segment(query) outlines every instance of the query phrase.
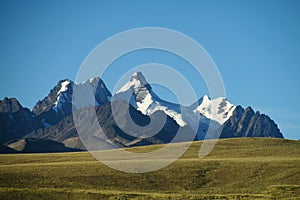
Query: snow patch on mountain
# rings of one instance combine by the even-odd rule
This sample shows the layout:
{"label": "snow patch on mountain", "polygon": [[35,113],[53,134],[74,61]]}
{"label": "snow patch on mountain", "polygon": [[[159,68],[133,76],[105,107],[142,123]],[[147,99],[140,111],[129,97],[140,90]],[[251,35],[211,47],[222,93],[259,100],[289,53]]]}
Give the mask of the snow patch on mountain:
{"label": "snow patch on mountain", "polygon": [[147,110],[153,102],[152,97],[150,93],[148,93],[144,99],[143,98],[142,102],[137,102],[137,109],[143,113],[144,115],[148,114],[147,111]]}
{"label": "snow patch on mountain", "polygon": [[[152,90],[151,86],[150,86],[141,72],[135,72],[132,76],[129,82],[126,83],[121,89],[117,91],[115,95],[115,99],[121,99],[128,102],[138,110],[145,115],[150,115],[157,111],[163,111],[167,115],[172,118],[176,121],[178,125],[182,127],[186,125],[186,122],[182,119],[182,115],[180,113],[180,105],[174,104],[161,100]],[[178,109],[173,109],[175,105]]]}
{"label": "snow patch on mountain", "polygon": [[[76,101],[72,102],[75,104],[73,106],[77,109],[79,109],[85,107],[94,106],[98,106],[104,103],[110,102],[111,98],[111,94],[106,87],[104,83],[99,77],[95,77],[87,80],[81,83],[77,83],[74,85],[75,95]],[[91,95],[87,94],[92,94],[92,97]]]}
{"label": "snow patch on mountain", "polygon": [[222,125],[223,124],[232,116],[234,109],[235,111],[236,106],[235,106],[228,101],[227,100],[226,98],[221,97],[211,100],[206,94],[202,99],[202,103],[195,109],[192,111],[195,113],[199,113],[204,116],[215,121],[216,121]]}
{"label": "snow patch on mountain", "polygon": [[57,98],[53,105],[54,105],[53,108],[54,111],[58,112],[58,110],[62,108],[63,104],[67,102],[71,102],[71,97],[65,93],[68,89],[69,86],[71,82],[70,80],[65,80],[67,81],[63,81],[61,84],[60,90],[57,93]]}
{"label": "snow patch on mountain", "polygon": [[[163,111],[167,115],[172,118],[176,121],[178,125],[182,127],[188,124],[196,129],[200,123],[203,127],[203,124],[209,124],[210,121],[213,120],[215,126],[220,126],[226,122],[232,115],[235,109],[234,105],[227,101],[227,99],[222,97],[218,98],[212,100],[206,95],[199,101],[189,107],[183,107],[178,104],[174,104],[163,100],[158,97],[152,90],[151,86],[150,86],[141,72],[138,72],[133,74],[129,82],[128,82],[115,94],[115,99],[121,99],[128,102],[138,110],[145,115],[150,115],[157,111]],[[183,113],[181,109],[185,109]],[[197,122],[199,118],[200,122],[198,123]]]}
{"label": "snow patch on mountain", "polygon": [[148,84],[145,78],[142,74],[141,72],[137,72],[133,74],[130,81],[125,84],[121,89],[116,92],[116,94],[123,92],[127,92],[129,90],[133,90],[131,89],[137,90],[137,89],[142,87]]}
{"label": "snow patch on mountain", "polygon": [[61,88],[58,92],[57,95],[60,95],[61,94],[69,88],[67,86],[72,82],[69,80],[67,80],[61,83]]}
{"label": "snow patch on mountain", "polygon": [[158,103],[160,102],[156,102],[155,106],[152,106],[155,108],[151,109],[151,107],[148,112],[150,114],[151,114],[159,110],[164,112],[165,114],[174,119],[179,126],[183,127],[187,125],[187,124],[183,119],[183,118],[182,114],[181,114],[174,110],[169,109],[167,106],[162,106]]}
{"label": "snow patch on mountain", "polygon": [[76,109],[79,109],[85,107],[94,106],[98,106],[99,104],[95,99],[93,95],[93,98],[88,98],[87,93],[93,93],[94,89],[93,85],[91,84],[92,82],[93,81],[89,80],[82,83],[78,84],[77,83],[74,87],[75,93],[76,91],[76,99],[74,107],[76,107]]}

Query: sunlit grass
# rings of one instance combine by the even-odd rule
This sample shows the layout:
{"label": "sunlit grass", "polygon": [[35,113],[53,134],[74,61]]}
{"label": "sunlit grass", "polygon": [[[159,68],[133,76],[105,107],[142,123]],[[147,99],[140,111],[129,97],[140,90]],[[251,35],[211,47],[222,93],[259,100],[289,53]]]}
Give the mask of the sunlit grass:
{"label": "sunlit grass", "polygon": [[[111,199],[126,199],[130,198],[143,199],[241,199],[270,199],[274,198],[283,199],[300,198],[300,142],[280,139],[265,139],[249,138],[247,139],[233,139],[219,140],[212,152],[202,160],[197,157],[202,142],[194,142],[186,153],[178,160],[166,168],[153,172],[141,174],[134,174],[116,171],[95,160],[88,152],[74,153],[34,154],[0,155],[0,199]],[[133,152],[148,152],[162,147],[158,145],[129,149]],[[115,157],[121,166],[126,161]],[[181,143],[173,144],[175,148],[180,148]]]}

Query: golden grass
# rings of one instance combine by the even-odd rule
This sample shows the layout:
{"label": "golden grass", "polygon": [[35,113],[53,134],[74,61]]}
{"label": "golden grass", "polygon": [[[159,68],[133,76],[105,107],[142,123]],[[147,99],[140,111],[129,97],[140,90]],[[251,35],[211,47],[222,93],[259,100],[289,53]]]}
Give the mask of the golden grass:
{"label": "golden grass", "polygon": [[[166,168],[153,172],[141,174],[133,174],[116,171],[95,160],[88,152],[72,153],[32,154],[20,154],[0,155],[0,199],[275,199],[295,199],[300,198],[300,141],[295,141],[279,139],[253,138],[246,139],[231,139],[219,140],[212,152],[202,160],[197,157],[202,141],[194,142],[186,153],[178,160]],[[131,148],[130,151],[137,152],[148,152],[162,147],[158,145],[145,147]],[[121,165],[128,161],[112,157]],[[174,144],[174,148],[180,148],[182,143]]]}

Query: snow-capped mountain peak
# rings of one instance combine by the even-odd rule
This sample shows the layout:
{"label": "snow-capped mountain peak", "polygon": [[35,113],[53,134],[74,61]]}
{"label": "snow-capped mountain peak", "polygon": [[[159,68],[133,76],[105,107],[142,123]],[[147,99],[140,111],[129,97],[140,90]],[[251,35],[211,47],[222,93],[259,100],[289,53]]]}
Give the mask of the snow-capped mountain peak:
{"label": "snow-capped mountain peak", "polygon": [[[80,83],[75,83],[67,79],[59,81],[56,85],[43,100],[37,102],[32,112],[28,108],[23,108],[17,100],[5,98],[0,102],[0,113],[3,119],[0,123],[0,131],[2,134],[1,140],[5,142],[25,137],[29,138],[33,137],[46,139],[50,138],[62,142],[72,139],[77,138],[74,124],[70,117],[73,111],[83,108],[81,113],[85,115],[89,113],[91,109],[84,109],[85,107],[96,106],[100,106],[97,113],[98,122],[105,131],[94,131],[88,125],[86,135],[91,134],[93,142],[97,137],[102,141],[102,133],[109,137],[109,145],[114,144],[124,147],[137,145],[166,143],[170,142],[178,130],[182,130],[183,136],[175,140],[177,141],[192,141],[196,132],[196,139],[211,139],[237,137],[273,137],[284,138],[275,122],[266,115],[255,111],[250,107],[245,109],[240,106],[236,106],[230,103],[227,99],[223,97],[211,99],[206,95],[190,106],[183,106],[160,99],[155,93],[141,72],[132,75],[128,83],[124,85],[118,93],[114,96],[113,100],[124,100],[128,102],[136,108],[129,107],[131,117],[137,122],[146,122],[141,124],[146,124],[150,120],[162,122],[165,119],[162,129],[155,135],[148,139],[146,137],[151,135],[152,127],[145,126],[143,131],[136,131],[135,136],[142,136],[130,139],[126,136],[127,131],[119,130],[125,126],[125,130],[131,129],[131,125],[124,117],[124,110],[129,108],[122,102],[116,102],[118,106],[116,112],[121,113],[120,118],[123,126],[117,127],[116,120],[112,114],[111,94],[102,80],[98,77],[92,78]],[[157,127],[157,122],[151,124]],[[150,116],[145,118],[144,114]],[[104,140],[100,145],[105,144]],[[85,121],[86,117],[81,118]],[[76,142],[76,146],[80,144]]]}
{"label": "snow-capped mountain peak", "polygon": [[68,89],[68,85],[72,82],[70,80],[66,80],[61,83],[61,87],[57,94],[58,95],[59,95]]}
{"label": "snow-capped mountain peak", "polygon": [[94,84],[99,82],[101,80],[100,77],[95,77],[88,79],[80,83],[76,83],[76,85],[80,85],[91,84],[95,85]]}
{"label": "snow-capped mountain peak", "polygon": [[[63,104],[68,103],[70,103],[72,101],[71,98],[71,92],[73,83],[71,83],[71,81],[67,79],[67,80],[62,81],[60,84],[60,88],[58,92],[57,91],[57,96],[56,100],[53,104],[53,110],[57,111],[56,112],[63,107]],[[69,89],[69,93],[68,91]]]}
{"label": "snow-capped mountain peak", "polygon": [[138,90],[144,87],[148,87],[147,89],[151,90],[151,88],[150,86],[141,72],[137,72],[133,74],[131,78],[121,89],[116,92],[116,94],[123,92],[125,92],[129,90],[135,90],[133,91],[138,92]]}
{"label": "snow-capped mountain peak", "polygon": [[[58,82],[58,83],[43,100],[37,102],[33,109],[33,112],[36,116],[41,118],[41,122],[43,123],[45,127],[49,127],[65,117],[72,113],[73,101],[73,90],[76,89],[77,93],[77,99],[75,107],[77,109],[88,106],[99,105],[110,102],[111,93],[108,90],[103,82],[99,77],[95,77],[83,82],[78,84],[68,79],[62,80]],[[91,101],[87,102],[86,95],[87,91],[92,91],[95,96]],[[79,101],[78,98],[81,100],[83,101]]]}
{"label": "snow-capped mountain peak", "polygon": [[217,98],[212,100],[206,95],[202,97],[202,103],[193,110],[194,114],[199,113],[204,116],[208,118],[218,122],[218,123],[222,124],[228,120],[232,115],[234,110],[235,110],[236,106],[235,106],[229,102],[226,98],[222,97]]}
{"label": "snow-capped mountain peak", "polygon": [[155,100],[155,94],[153,94],[151,86],[150,86],[141,72],[137,72],[133,74],[131,78],[120,90],[116,92],[115,99],[121,99],[127,101],[135,107],[141,112],[145,115],[149,114],[148,109]]}
{"label": "snow-capped mountain peak", "polygon": [[131,80],[132,82],[134,80],[140,82],[141,85],[145,85],[148,84],[148,83],[145,78],[143,74],[140,72],[136,72],[132,75]]}
{"label": "snow-capped mountain peak", "polygon": [[[98,106],[102,104],[110,102],[111,98],[111,94],[107,88],[102,80],[98,77],[93,77],[95,78],[88,79],[88,80],[81,83],[76,83],[74,87],[75,87],[76,91],[76,98],[77,98],[74,105],[73,106],[77,109],[84,108],[82,107],[94,106],[94,105]],[[95,98],[88,99],[86,98],[86,94],[87,92],[91,92],[93,93]]]}
{"label": "snow-capped mountain peak", "polygon": [[[117,100],[123,100],[128,102],[138,110],[145,115],[150,115],[157,111],[163,111],[167,115],[172,118],[176,121],[178,125],[182,126],[182,127],[186,125],[186,122],[182,119],[182,115],[180,113],[180,105],[175,104],[164,101],[159,98],[153,91],[150,85],[145,78],[141,72],[135,72],[132,76],[130,80],[115,94],[114,99]],[[178,109],[173,109],[176,107]]]}
{"label": "snow-capped mountain peak", "polygon": [[181,105],[172,103],[162,100],[153,91],[150,85],[145,78],[141,72],[138,72],[133,74],[130,80],[118,91],[114,97],[114,99],[121,99],[128,102],[138,110],[145,115],[150,115],[157,111],[163,111],[167,115],[172,118],[182,127],[188,124],[193,127],[197,127],[198,125],[194,119],[196,119],[200,116],[201,123],[209,123],[210,119],[217,123],[214,123],[219,126],[223,124],[232,116],[235,106],[229,102],[226,98],[222,97],[214,99],[210,99],[206,94],[198,101],[189,107],[185,109],[184,113],[181,112]]}

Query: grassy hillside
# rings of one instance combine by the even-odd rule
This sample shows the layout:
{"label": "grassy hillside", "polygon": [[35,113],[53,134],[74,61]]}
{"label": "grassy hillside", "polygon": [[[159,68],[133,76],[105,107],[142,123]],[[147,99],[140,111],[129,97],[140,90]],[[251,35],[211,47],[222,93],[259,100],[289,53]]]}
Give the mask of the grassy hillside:
{"label": "grassy hillside", "polygon": [[[213,151],[203,159],[198,159],[198,154],[202,141],[194,142],[189,149],[181,158],[171,165],[163,169],[149,173],[139,174],[133,174],[116,171],[98,162],[88,152],[74,153],[36,154],[16,154],[0,155],[0,199],[126,199],[130,198],[137,199],[300,199],[300,141],[294,141],[279,139],[267,139],[249,138],[247,139],[229,139],[219,140]],[[133,148],[129,151],[140,152],[147,152],[159,148],[159,145],[145,147]],[[121,166],[126,160],[117,159]],[[174,148],[180,148],[180,143],[174,144]]]}

